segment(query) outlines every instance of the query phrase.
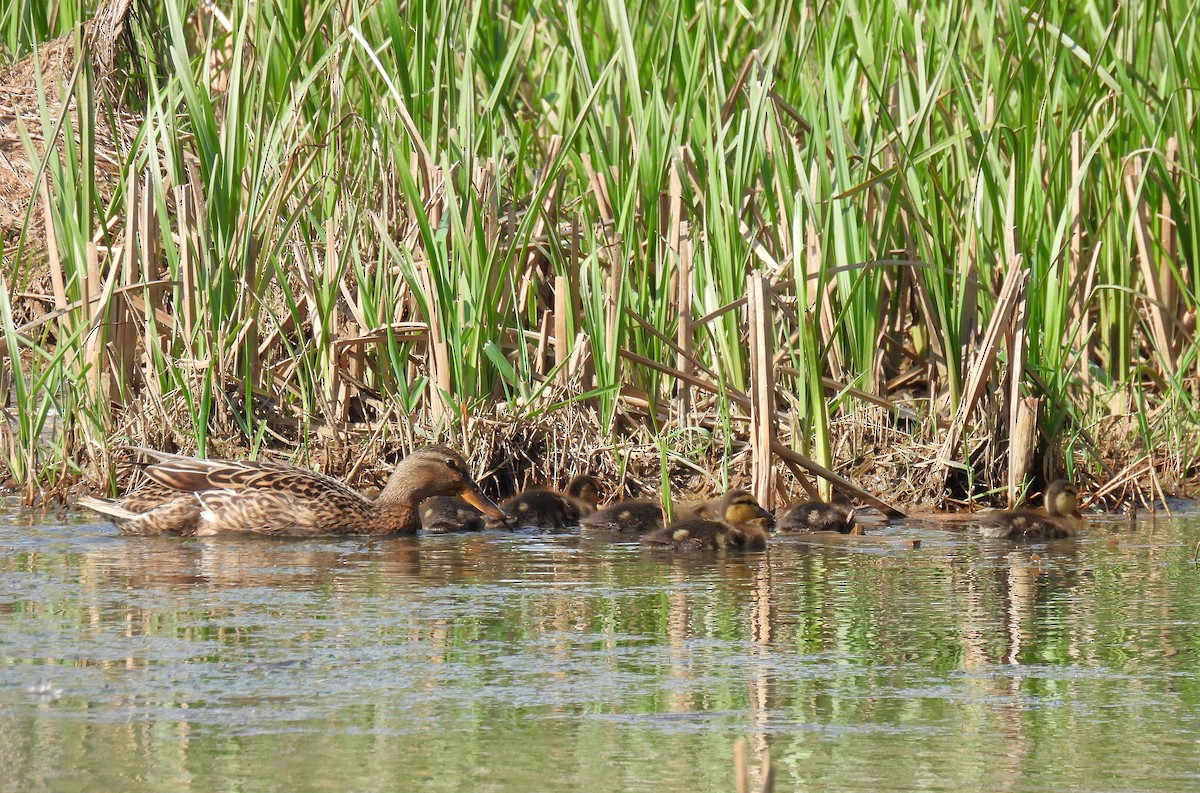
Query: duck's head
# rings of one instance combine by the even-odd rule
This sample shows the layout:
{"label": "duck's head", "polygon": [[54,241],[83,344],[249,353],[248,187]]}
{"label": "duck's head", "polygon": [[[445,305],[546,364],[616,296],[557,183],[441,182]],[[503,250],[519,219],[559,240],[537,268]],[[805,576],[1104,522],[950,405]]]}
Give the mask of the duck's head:
{"label": "duck's head", "polygon": [[1045,509],[1050,515],[1082,517],[1078,505],[1078,493],[1075,485],[1065,480],[1060,479],[1053,482],[1049,485],[1045,493]]}
{"label": "duck's head", "polygon": [[470,475],[468,466],[462,455],[450,447],[439,444],[416,449],[406,457],[396,466],[378,500],[382,502],[402,500],[418,503],[429,497],[441,495],[457,496],[488,516],[499,518],[504,514],[482,491]]}
{"label": "duck's head", "polygon": [[862,526],[855,519],[855,508],[852,501],[846,494],[839,490],[833,492],[829,504],[845,514],[845,525],[850,528],[843,533],[861,536],[866,533]]}
{"label": "duck's head", "polygon": [[565,492],[569,496],[587,505],[593,510],[597,508],[599,500],[599,483],[597,479],[589,475],[577,475],[569,481]]}
{"label": "duck's head", "polygon": [[854,506],[851,500],[846,494],[839,490],[835,490],[832,495],[828,503],[848,513],[853,513]]}
{"label": "duck's head", "polygon": [[724,495],[720,502],[720,514],[725,522],[734,526],[739,526],[751,524],[762,527],[770,523],[773,518],[772,514],[761,507],[752,494],[743,490],[731,490]]}

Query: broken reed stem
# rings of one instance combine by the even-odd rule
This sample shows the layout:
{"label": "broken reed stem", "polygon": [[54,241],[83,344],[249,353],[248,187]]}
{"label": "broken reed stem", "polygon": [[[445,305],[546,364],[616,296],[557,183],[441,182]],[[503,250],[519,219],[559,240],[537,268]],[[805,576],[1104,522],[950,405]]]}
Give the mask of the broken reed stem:
{"label": "broken reed stem", "polygon": [[1145,200],[1143,183],[1144,165],[1140,159],[1131,159],[1127,165],[1124,182],[1130,209],[1139,266],[1148,300],[1144,303],[1149,322],[1152,337],[1159,354],[1164,373],[1169,374],[1177,370],[1177,335],[1173,333],[1172,322],[1168,315],[1169,307],[1173,302],[1173,280],[1167,271],[1167,284],[1162,281],[1163,271],[1154,264],[1152,243],[1149,224],[1149,208]]}
{"label": "broken reed stem", "polygon": [[1010,509],[1016,506],[1017,499],[1035,452],[1038,432],[1038,411],[1041,400],[1035,397],[1016,397],[1010,423],[1010,431],[1008,455],[1009,459],[1009,482],[1008,503]]}
{"label": "broken reed stem", "polygon": [[176,205],[179,219],[179,278],[180,284],[176,292],[176,305],[181,306],[184,348],[195,356],[194,346],[197,312],[198,290],[197,267],[196,260],[199,254],[199,248],[193,246],[194,234],[197,222],[197,215],[192,188],[188,185],[181,185],[175,188]]}
{"label": "broken reed stem", "polygon": [[144,347],[144,370],[146,374],[142,379],[153,400],[161,399],[162,391],[154,352],[157,351],[159,360],[167,361],[170,352],[159,326],[158,314],[163,312],[162,287],[149,285],[159,280],[158,263],[158,240],[156,222],[156,207],[154,197],[152,176],[148,171],[143,177],[138,225],[140,234],[140,275],[143,286],[142,294],[144,321],[143,331]]}
{"label": "broken reed stem", "polygon": [[[1071,134],[1071,184],[1080,186],[1074,191],[1071,202],[1070,241],[1068,252],[1068,275],[1071,292],[1071,348],[1079,347],[1089,325],[1088,321],[1086,277],[1083,267],[1083,181],[1081,177],[1084,139],[1082,130]],[[1079,357],[1079,375],[1085,387],[1091,386],[1090,353],[1093,342],[1090,336],[1083,343],[1087,346]]]}
{"label": "broken reed stem", "polygon": [[[1025,356],[1026,303],[1023,293],[1015,302],[1007,335],[1009,343],[1008,356],[1009,363],[1008,372],[1009,444],[1008,467],[1008,504],[1010,508],[1015,505],[1016,499],[1027,472],[1032,450],[1021,449],[1019,454],[1013,453],[1018,443],[1031,443],[1033,438],[1020,438],[1018,434],[1026,430],[1018,424],[1026,417],[1023,411],[1024,402],[1021,391],[1024,378]],[[1010,262],[1010,268],[1019,266],[1019,261]]]}
{"label": "broken reed stem", "polygon": [[571,346],[568,336],[569,332],[568,319],[570,311],[570,279],[565,276],[559,275],[554,277],[554,345],[553,343],[555,365],[558,369],[558,379],[560,383],[568,381],[572,373],[568,364],[570,356]]}
{"label": "broken reed stem", "polygon": [[772,321],[772,300],[770,283],[765,275],[752,274],[747,277],[747,286],[751,387],[751,407],[752,491],[761,505],[768,510],[774,507],[775,496],[772,446],[775,439],[775,391],[773,371],[774,347],[774,325]]}
{"label": "broken reed stem", "polygon": [[[126,297],[122,294],[112,297],[111,315],[113,326],[112,338],[113,370],[112,375],[117,393],[125,400],[133,394],[136,363],[135,359],[137,333],[132,321],[132,315]],[[135,274],[138,270],[138,244],[140,239],[139,218],[139,181],[136,171],[130,171],[126,181],[125,225],[121,265],[121,285],[131,285],[137,282]]]}
{"label": "broken reed stem", "polygon": [[965,388],[958,408],[935,462],[944,480],[950,461],[954,454],[966,425],[976,405],[982,397],[996,358],[997,349],[1001,336],[1008,327],[1018,302],[1022,301],[1029,274],[1021,265],[1021,258],[1018,254],[1011,260],[1009,270],[980,348],[969,369]]}
{"label": "broken reed stem", "polygon": [[423,262],[420,266],[419,271],[429,310],[426,319],[428,326],[428,358],[431,371],[431,380],[435,387],[430,402],[431,417],[435,425],[441,424],[444,419],[451,418],[450,406],[446,401],[452,390],[449,353],[440,322],[441,312],[438,292],[427,262]]}
{"label": "broken reed stem", "polygon": [[[676,332],[677,356],[677,366],[681,372],[691,372],[691,362],[694,358],[693,293],[694,272],[690,239],[683,234],[683,211],[681,170],[684,153],[681,149],[670,171],[669,184],[669,208],[667,226],[669,251],[677,266],[675,298],[678,320]],[[685,425],[691,424],[692,400],[690,387],[686,381],[677,381],[676,402],[681,422]]]}

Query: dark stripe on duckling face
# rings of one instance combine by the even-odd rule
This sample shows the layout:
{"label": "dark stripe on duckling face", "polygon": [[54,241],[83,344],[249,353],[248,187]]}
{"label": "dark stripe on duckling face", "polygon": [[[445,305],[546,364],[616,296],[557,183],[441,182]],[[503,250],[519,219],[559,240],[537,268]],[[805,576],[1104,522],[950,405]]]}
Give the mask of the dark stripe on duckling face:
{"label": "dark stripe on duckling face", "polygon": [[745,491],[735,490],[726,495],[723,516],[725,521],[735,526],[750,523],[754,521],[770,521],[772,517],[771,513],[762,508],[752,494]]}

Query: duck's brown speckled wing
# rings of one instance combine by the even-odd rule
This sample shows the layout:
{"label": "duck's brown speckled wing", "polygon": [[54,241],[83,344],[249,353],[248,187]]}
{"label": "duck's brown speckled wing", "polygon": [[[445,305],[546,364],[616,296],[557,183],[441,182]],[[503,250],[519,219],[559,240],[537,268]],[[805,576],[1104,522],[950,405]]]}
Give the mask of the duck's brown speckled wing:
{"label": "duck's brown speckled wing", "polygon": [[304,494],[292,490],[255,488],[241,490],[209,491],[195,495],[202,507],[197,532],[198,536],[237,533],[247,533],[271,536],[308,536],[371,533],[370,513],[359,504],[335,492]]}
{"label": "duck's brown speckled wing", "polygon": [[176,457],[148,466],[144,472],[153,482],[163,487],[180,492],[204,493],[210,491],[270,490],[300,498],[331,498],[360,507],[366,502],[358,493],[337,480],[302,468],[266,461],[229,461]]}
{"label": "duck's brown speckled wing", "polygon": [[202,508],[199,501],[195,495],[173,492],[173,498],[157,504],[126,520],[115,521],[123,534],[142,536],[162,536],[166,535],[188,537],[196,535],[200,523]]}
{"label": "duck's brown speckled wing", "polygon": [[174,501],[182,496],[180,491],[154,481],[150,481],[131,491],[119,500],[120,506],[128,511],[136,513],[145,513]]}

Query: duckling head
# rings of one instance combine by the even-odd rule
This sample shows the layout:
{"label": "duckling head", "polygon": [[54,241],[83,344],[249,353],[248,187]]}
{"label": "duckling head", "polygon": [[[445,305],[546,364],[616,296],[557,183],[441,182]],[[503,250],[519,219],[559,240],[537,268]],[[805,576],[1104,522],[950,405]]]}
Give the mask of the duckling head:
{"label": "duckling head", "polygon": [[1065,480],[1056,480],[1048,486],[1045,495],[1045,509],[1049,515],[1081,517],[1078,505],[1078,494],[1075,485]]}
{"label": "duckling head", "polygon": [[599,500],[599,483],[595,478],[589,475],[577,475],[570,480],[565,491],[567,495],[587,505],[593,510],[597,508]]}
{"label": "duckling head", "polygon": [[759,526],[768,523],[772,520],[772,514],[761,507],[752,494],[743,490],[731,490],[723,496],[721,513],[725,522],[735,526],[750,524],[757,521]]}

